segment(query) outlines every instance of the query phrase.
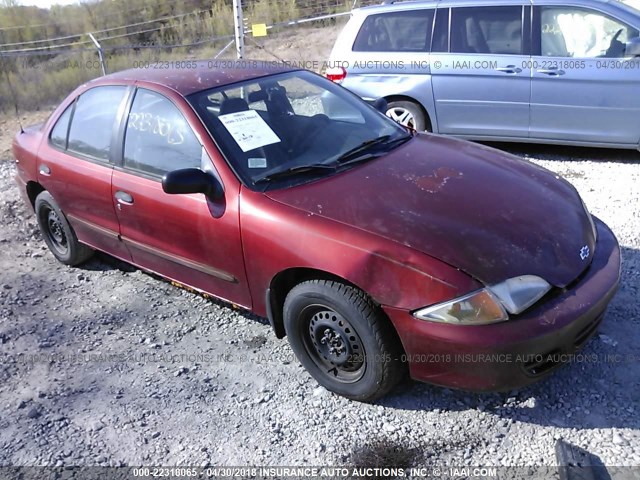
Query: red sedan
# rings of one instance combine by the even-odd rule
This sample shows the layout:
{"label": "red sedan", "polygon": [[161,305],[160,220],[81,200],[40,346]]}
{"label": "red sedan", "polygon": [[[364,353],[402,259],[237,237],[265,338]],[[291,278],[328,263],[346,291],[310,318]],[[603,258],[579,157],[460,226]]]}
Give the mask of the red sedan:
{"label": "red sedan", "polygon": [[312,376],[329,390],[353,399],[371,401],[387,393],[408,372],[417,380],[472,390],[510,389],[539,379],[572,356],[595,332],[619,282],[620,256],[617,240],[605,224],[590,215],[573,186],[553,173],[504,153],[463,141],[409,131],[341,87],[308,71],[280,68],[233,69],[200,62],[178,70],[130,70],[103,77],[77,88],[55,111],[44,125],[20,131],[14,142],[18,186],[34,210],[45,241],[59,262],[80,265],[97,250],[268,317],[278,338],[286,335],[296,355]]}

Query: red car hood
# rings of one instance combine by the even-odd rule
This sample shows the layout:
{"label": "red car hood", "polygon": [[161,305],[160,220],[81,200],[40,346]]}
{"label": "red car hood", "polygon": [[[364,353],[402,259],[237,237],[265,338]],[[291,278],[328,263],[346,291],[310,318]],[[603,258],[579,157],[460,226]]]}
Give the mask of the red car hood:
{"label": "red car hood", "polygon": [[[297,187],[267,192],[268,197],[280,202],[393,240],[448,263],[486,284],[494,284],[519,275],[537,275],[556,286],[564,287],[580,274],[590,262],[595,243],[590,223],[576,190],[568,183],[547,170],[515,157],[490,148],[454,139],[430,135],[418,135],[409,142],[387,154],[343,173]],[[591,254],[583,259],[587,246]]]}

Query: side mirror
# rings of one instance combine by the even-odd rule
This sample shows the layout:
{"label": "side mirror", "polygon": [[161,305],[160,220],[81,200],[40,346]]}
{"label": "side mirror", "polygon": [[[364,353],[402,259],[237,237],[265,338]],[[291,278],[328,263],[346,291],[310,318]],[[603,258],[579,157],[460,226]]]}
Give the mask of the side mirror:
{"label": "side mirror", "polygon": [[384,114],[386,114],[388,107],[388,103],[385,98],[381,97],[373,101],[372,105],[375,109]]}
{"label": "side mirror", "polygon": [[635,37],[629,41],[626,45],[625,53],[625,57],[631,57],[631,58],[640,56],[640,37]]}
{"label": "side mirror", "polygon": [[188,168],[186,169],[181,169],[169,172],[164,175],[162,179],[162,187],[164,192],[170,194],[182,194],[203,193],[213,200],[217,200],[223,198],[224,194],[222,187],[217,178],[197,168]]}

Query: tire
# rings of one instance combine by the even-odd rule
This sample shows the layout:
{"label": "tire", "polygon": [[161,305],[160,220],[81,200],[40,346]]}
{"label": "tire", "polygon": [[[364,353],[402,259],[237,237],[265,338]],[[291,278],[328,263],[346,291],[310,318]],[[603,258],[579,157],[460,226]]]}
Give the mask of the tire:
{"label": "tire", "polygon": [[92,249],[78,241],[76,234],[53,197],[46,191],[42,191],[36,198],[34,207],[39,227],[46,244],[57,260],[66,265],[74,266],[82,263],[89,259],[94,253]]}
{"label": "tire", "polygon": [[371,402],[387,394],[405,375],[406,367],[402,360],[403,351],[396,333],[388,321],[366,295],[356,288],[332,281],[313,280],[304,282],[294,287],[286,297],[283,310],[285,330],[292,348],[298,359],[317,382],[332,392],[353,400]]}
{"label": "tire", "polygon": [[386,115],[402,125],[412,128],[417,131],[431,131],[431,126],[426,117],[421,107],[415,103],[408,101],[396,101],[388,103]]}

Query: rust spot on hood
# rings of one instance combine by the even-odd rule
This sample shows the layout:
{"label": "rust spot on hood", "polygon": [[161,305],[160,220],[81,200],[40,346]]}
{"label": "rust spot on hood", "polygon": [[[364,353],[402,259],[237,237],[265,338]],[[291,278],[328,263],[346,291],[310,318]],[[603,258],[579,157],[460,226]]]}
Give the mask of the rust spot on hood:
{"label": "rust spot on hood", "polygon": [[449,181],[463,176],[463,173],[453,169],[445,167],[440,167],[431,175],[418,178],[415,181],[416,185],[422,190],[427,191],[431,193],[435,193],[441,190],[447,183]]}

